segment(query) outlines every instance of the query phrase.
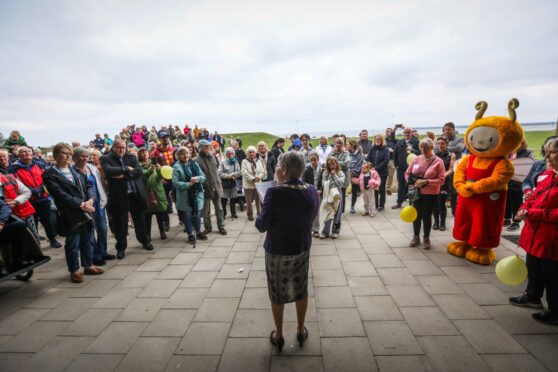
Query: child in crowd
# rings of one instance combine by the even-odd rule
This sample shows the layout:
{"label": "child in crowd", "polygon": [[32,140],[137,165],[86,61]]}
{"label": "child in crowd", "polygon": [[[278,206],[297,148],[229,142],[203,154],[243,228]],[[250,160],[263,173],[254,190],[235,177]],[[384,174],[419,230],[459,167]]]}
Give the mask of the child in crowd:
{"label": "child in crowd", "polygon": [[367,162],[363,164],[361,173],[359,177],[359,183],[363,198],[364,208],[364,213],[361,215],[365,216],[368,215],[372,217],[375,216],[373,204],[374,200],[374,191],[379,189],[381,180],[379,175],[370,162]]}

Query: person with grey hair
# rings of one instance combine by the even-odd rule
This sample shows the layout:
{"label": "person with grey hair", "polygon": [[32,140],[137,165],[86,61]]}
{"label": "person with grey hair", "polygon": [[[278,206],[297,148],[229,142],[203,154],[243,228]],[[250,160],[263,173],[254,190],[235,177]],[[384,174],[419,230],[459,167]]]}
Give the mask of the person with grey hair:
{"label": "person with grey hair", "polygon": [[420,243],[421,222],[424,228],[423,235],[423,248],[427,250],[431,248],[429,236],[432,224],[432,216],[433,208],[437,201],[440,189],[445,180],[445,169],[443,161],[433,153],[434,145],[434,141],[427,137],[419,142],[420,155],[415,157],[405,172],[405,181],[408,182],[409,189],[410,201],[417,211],[417,217],[413,223],[414,236],[409,245],[411,247],[417,247]]}
{"label": "person with grey hair", "polygon": [[295,302],[297,317],[297,341],[301,348],[309,335],[307,329],[304,325],[306,312],[308,304],[308,276],[310,251],[312,240],[311,232],[313,222],[317,214],[319,202],[315,187],[300,180],[305,168],[304,157],[298,152],[287,152],[279,156],[276,174],[279,185],[267,190],[261,212],[256,221],[256,227],[258,231],[267,233],[264,244],[265,254],[265,262],[268,290],[275,325],[275,329],[270,333],[270,342],[281,352],[285,343],[283,335],[283,315],[285,303]]}
{"label": "person with grey hair", "polygon": [[225,148],[225,158],[220,163],[218,170],[218,174],[221,179],[223,190],[223,195],[221,200],[223,211],[223,216],[226,217],[226,209],[229,198],[230,200],[230,209],[232,218],[238,218],[236,211],[236,204],[238,195],[237,188],[237,182],[240,181],[241,173],[241,167],[235,155],[235,150],[231,147]]}
{"label": "person with grey hair", "polygon": [[254,220],[252,202],[255,202],[257,214],[259,217],[261,209],[261,201],[256,189],[256,183],[263,181],[266,174],[266,170],[262,162],[257,159],[256,147],[250,146],[246,149],[247,158],[242,161],[241,169],[243,182],[243,187],[246,201],[248,221]]}

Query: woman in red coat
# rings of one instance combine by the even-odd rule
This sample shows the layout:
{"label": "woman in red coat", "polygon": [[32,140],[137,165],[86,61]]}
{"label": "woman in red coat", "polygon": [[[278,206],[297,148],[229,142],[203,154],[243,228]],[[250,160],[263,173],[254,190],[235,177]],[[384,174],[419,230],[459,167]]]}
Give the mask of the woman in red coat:
{"label": "woman in red coat", "polygon": [[519,244],[527,253],[528,280],[527,289],[523,295],[516,297],[510,298],[510,302],[515,305],[543,309],[541,298],[545,287],[548,304],[548,311],[537,312],[532,315],[535,320],[550,325],[558,325],[558,139],[552,139],[545,146],[547,169],[539,177],[539,181],[535,190],[520,208],[517,214],[517,218],[526,222],[522,231]]}

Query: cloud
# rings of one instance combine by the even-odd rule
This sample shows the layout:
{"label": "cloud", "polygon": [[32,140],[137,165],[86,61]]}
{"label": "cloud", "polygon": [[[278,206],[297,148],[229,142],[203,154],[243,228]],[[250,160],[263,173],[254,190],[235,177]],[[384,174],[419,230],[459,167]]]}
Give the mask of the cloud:
{"label": "cloud", "polygon": [[558,12],[558,3],[550,1],[519,2],[515,1],[346,1],[285,0],[281,2],[248,0],[230,1],[52,1],[0,2],[0,71],[0,131],[6,133],[18,127],[33,144],[50,144],[59,140],[89,140],[96,131],[114,133],[128,123],[152,125],[187,122],[227,132],[264,130],[278,134],[295,131],[315,132],[330,128],[342,130],[386,127],[393,120],[414,125],[436,125],[450,120],[464,125],[472,121],[474,103],[480,99],[489,100],[489,114],[504,115],[509,98],[516,95],[522,103],[517,115],[521,122],[554,121],[558,82],[555,65],[558,49],[553,43],[558,27],[552,16]]}

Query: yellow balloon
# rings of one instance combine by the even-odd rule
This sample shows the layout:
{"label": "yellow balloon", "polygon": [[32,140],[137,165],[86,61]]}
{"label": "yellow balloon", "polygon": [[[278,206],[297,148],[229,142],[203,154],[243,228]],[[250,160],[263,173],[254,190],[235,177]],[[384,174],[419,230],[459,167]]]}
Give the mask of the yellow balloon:
{"label": "yellow balloon", "polygon": [[162,167],[161,168],[160,172],[162,176],[162,177],[168,180],[172,179],[173,169],[173,168],[167,165],[166,165]]}
{"label": "yellow balloon", "polygon": [[416,156],[414,153],[410,153],[410,155],[409,153],[406,160],[408,165],[410,165],[413,160]]}
{"label": "yellow balloon", "polygon": [[524,282],[527,278],[528,271],[525,263],[519,256],[515,255],[504,258],[498,262],[495,268],[495,272],[497,277],[503,284],[511,286],[515,286],[520,284]]}
{"label": "yellow balloon", "polygon": [[411,223],[416,220],[417,216],[417,211],[415,207],[413,206],[408,206],[404,208],[403,208],[400,213],[400,217],[404,222]]}

